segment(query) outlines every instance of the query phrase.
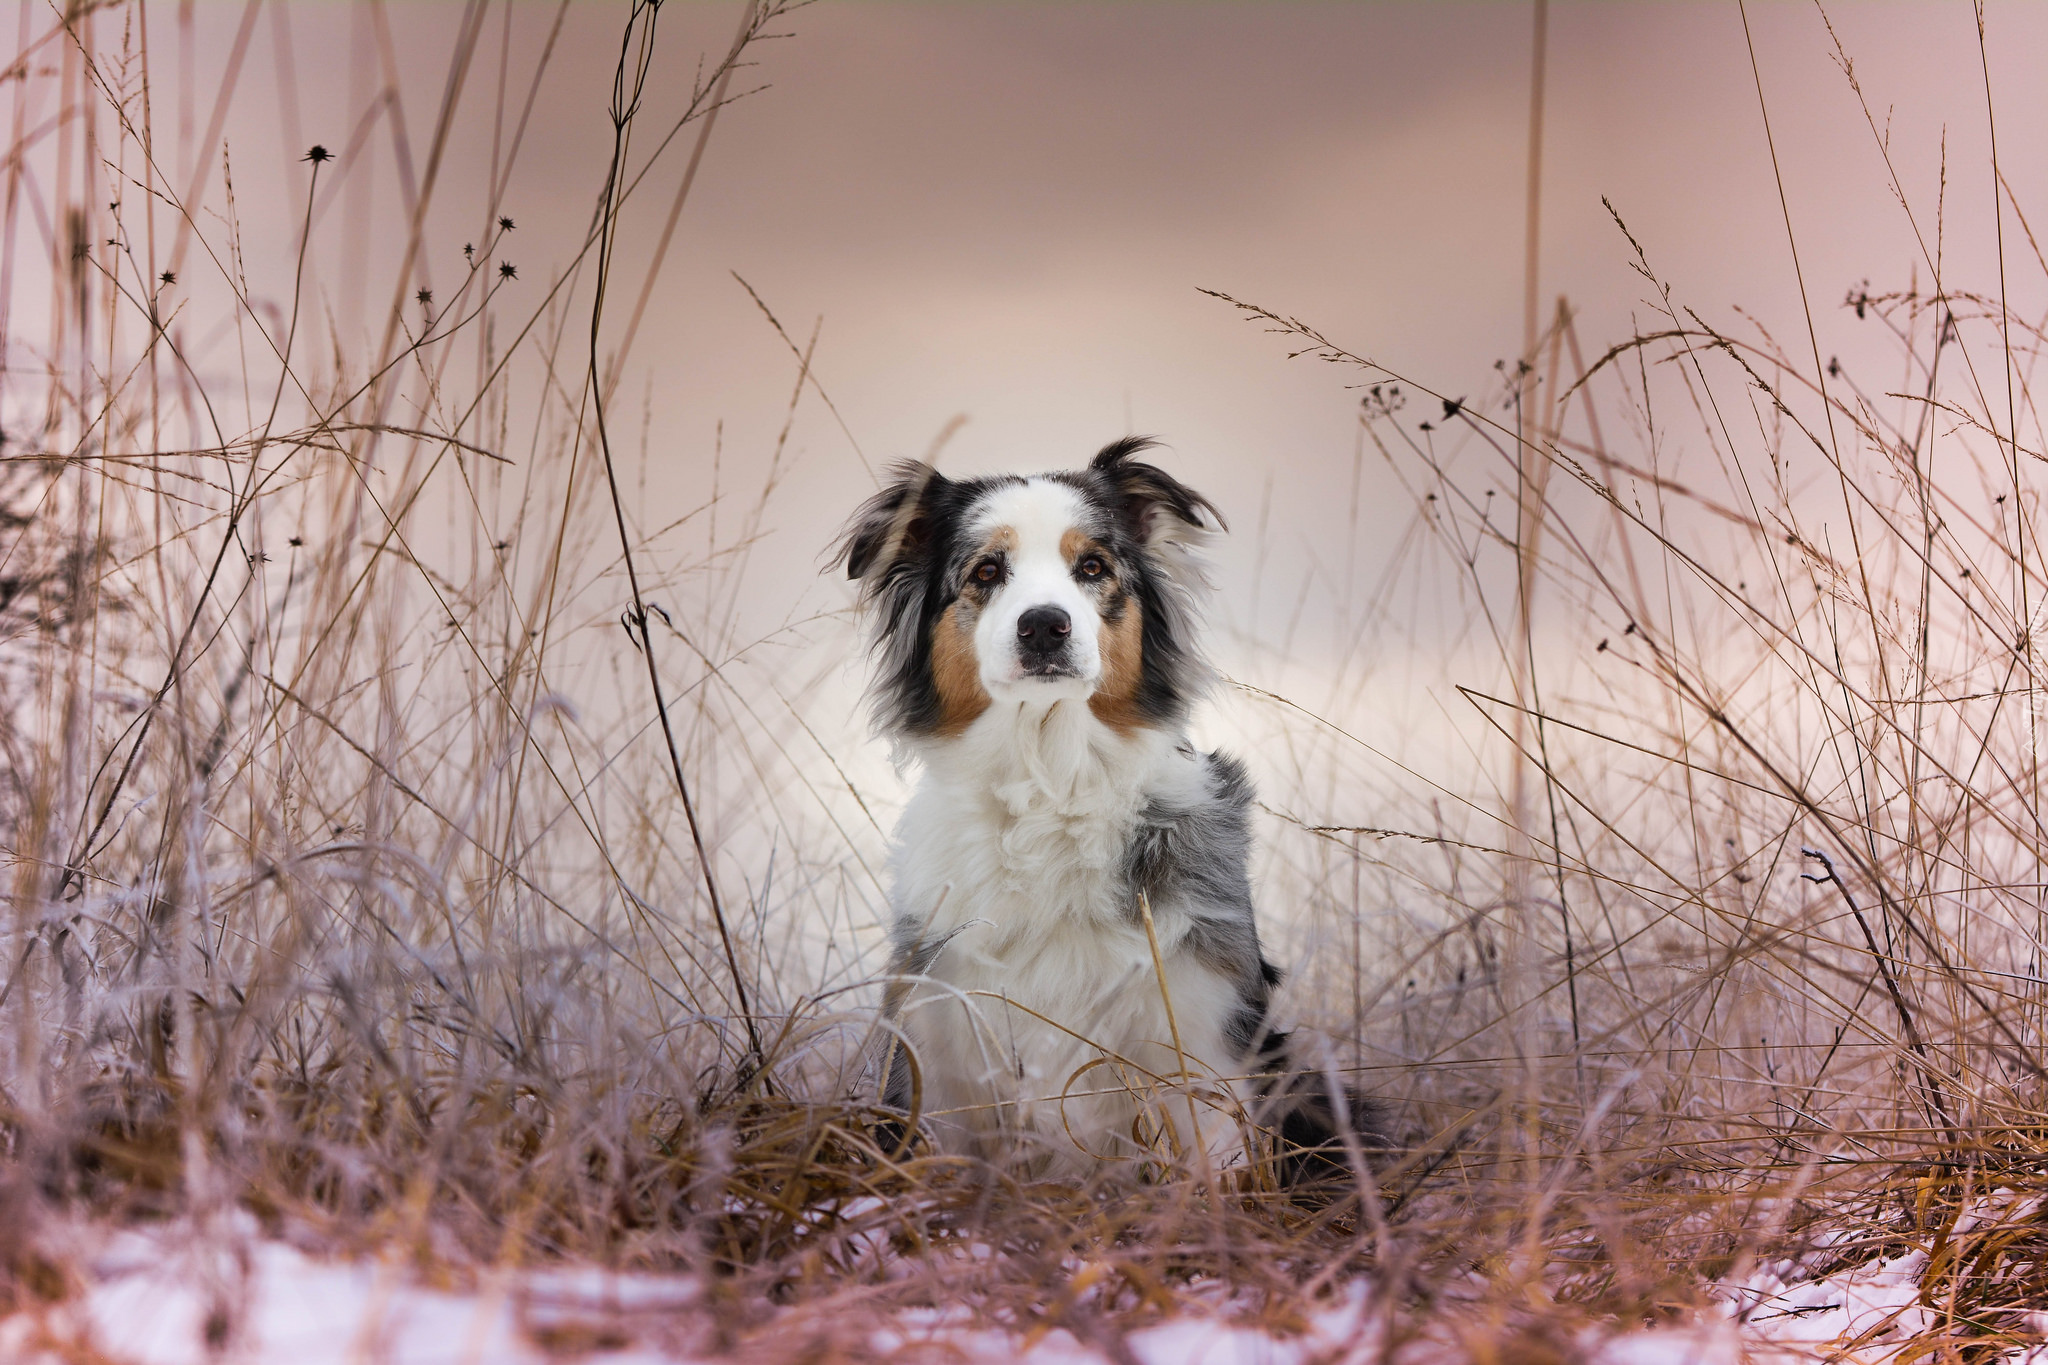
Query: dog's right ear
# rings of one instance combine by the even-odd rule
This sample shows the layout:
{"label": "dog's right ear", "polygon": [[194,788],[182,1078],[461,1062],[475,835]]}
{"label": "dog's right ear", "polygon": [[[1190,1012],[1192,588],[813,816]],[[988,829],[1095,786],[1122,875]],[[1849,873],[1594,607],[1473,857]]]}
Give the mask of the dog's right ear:
{"label": "dog's right ear", "polygon": [[948,481],[927,463],[906,461],[891,467],[889,484],[862,505],[850,521],[836,549],[835,562],[843,559],[849,579],[862,580],[868,592],[892,576],[892,571],[917,561],[932,542],[932,507]]}

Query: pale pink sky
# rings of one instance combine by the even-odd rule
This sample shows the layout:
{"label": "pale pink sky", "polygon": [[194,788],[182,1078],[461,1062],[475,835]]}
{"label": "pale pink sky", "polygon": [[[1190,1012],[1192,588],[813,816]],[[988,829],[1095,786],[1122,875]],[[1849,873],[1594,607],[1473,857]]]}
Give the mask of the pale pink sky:
{"label": "pale pink sky", "polygon": [[[783,419],[794,367],[731,274],[745,275],[795,332],[824,320],[815,368],[870,462],[920,453],[956,412],[970,418],[944,459],[963,471],[1065,465],[1129,428],[1169,440],[1174,464],[1251,531],[1269,497],[1270,582],[1298,579],[1308,547],[1342,539],[1355,434],[1353,376],[1298,360],[1196,290],[1215,287],[1310,320],[1337,340],[1447,392],[1479,394],[1520,342],[1530,7],[1517,4],[875,4],[830,0],[795,12],[744,80],[769,86],[723,113],[621,390],[647,417],[654,458],[646,522],[659,525],[703,496],[720,422],[729,481],[761,467]],[[1647,293],[1600,201],[1609,197],[1683,299],[1726,325],[1742,306],[1800,352],[1805,334],[1738,6],[1553,4],[1543,190],[1542,297],[1571,296],[1589,349],[1622,336]],[[1823,352],[1853,356],[1862,342],[1839,302],[1857,279],[1902,286],[1920,255],[1815,6],[1762,0],[1748,13]],[[306,143],[345,148],[381,81],[367,6],[266,4],[225,126],[254,293],[286,302]],[[1932,232],[1943,136],[1947,141],[1946,255],[1951,281],[1996,289],[1984,84],[1969,5],[1844,5],[1833,15],[1925,230]],[[533,302],[589,224],[609,141],[603,108],[625,6],[574,4],[501,206],[520,223],[506,247]],[[502,50],[509,129],[556,9],[526,1],[487,10],[429,217],[421,282],[449,285],[484,216]],[[314,229],[313,278],[343,351],[368,352],[404,236],[389,119],[325,177],[336,193]],[[870,478],[824,407],[807,399],[792,430],[793,492],[778,512],[759,606],[778,615],[844,590],[811,578],[819,551]],[[2023,207],[2048,229],[2048,9],[1993,3],[1987,21],[2002,163]],[[173,4],[149,5],[159,125],[203,130],[244,6],[198,4],[188,53]],[[387,7],[414,176],[423,167],[463,8],[452,3]],[[728,42],[738,5],[669,3],[661,21],[656,114],[677,104],[703,53]],[[621,259],[630,299],[687,151],[687,134],[627,213]],[[1409,514],[1375,472],[1367,485],[1363,578],[1378,538]],[[238,364],[229,333],[214,332],[201,364]],[[1226,584],[1242,585],[1250,535],[1225,552]],[[2040,269],[2014,267],[2015,297],[2042,297]],[[98,42],[116,45],[127,9],[97,16]],[[184,182],[195,130],[166,161]],[[2009,256],[2031,250],[2009,216]]]}

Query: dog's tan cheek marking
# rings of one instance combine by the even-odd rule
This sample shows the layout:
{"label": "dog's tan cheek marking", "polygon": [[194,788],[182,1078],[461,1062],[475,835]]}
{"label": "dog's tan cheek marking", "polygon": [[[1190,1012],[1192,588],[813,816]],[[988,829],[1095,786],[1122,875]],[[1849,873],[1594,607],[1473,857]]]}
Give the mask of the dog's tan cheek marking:
{"label": "dog's tan cheek marking", "polygon": [[948,738],[960,735],[992,702],[982,685],[973,640],[973,612],[966,602],[956,600],[932,627],[931,660],[934,685],[940,700],[939,734]]}
{"label": "dog's tan cheek marking", "polygon": [[1099,640],[1102,674],[1088,704],[1097,719],[1125,737],[1146,723],[1136,703],[1142,675],[1142,614],[1136,601],[1125,596],[1119,587],[1112,585],[1102,605],[1103,615]]}
{"label": "dog's tan cheek marking", "polygon": [[[1138,604],[1125,594],[1120,584],[1112,578],[1096,586],[1100,628],[1097,642],[1103,671],[1088,704],[1095,718],[1126,737],[1145,723],[1136,703],[1141,677],[1142,653],[1142,622]],[[1088,553],[1107,554],[1099,542],[1079,528],[1070,528],[1061,535],[1060,551],[1071,566]]]}

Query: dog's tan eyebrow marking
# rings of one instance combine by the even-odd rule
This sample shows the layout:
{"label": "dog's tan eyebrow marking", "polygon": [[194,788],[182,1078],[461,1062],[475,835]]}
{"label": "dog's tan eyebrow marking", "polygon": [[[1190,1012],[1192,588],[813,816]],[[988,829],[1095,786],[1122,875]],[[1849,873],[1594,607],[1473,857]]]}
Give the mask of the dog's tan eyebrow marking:
{"label": "dog's tan eyebrow marking", "polygon": [[1063,557],[1068,563],[1076,563],[1087,553],[1094,552],[1108,562],[1110,558],[1106,549],[1098,540],[1079,528],[1069,528],[1061,537],[1060,550]]}
{"label": "dog's tan eyebrow marking", "polygon": [[1013,556],[1017,548],[1018,536],[1015,528],[1007,525],[998,525],[991,530],[974,553],[966,561],[966,571],[970,576],[975,566],[991,555]]}

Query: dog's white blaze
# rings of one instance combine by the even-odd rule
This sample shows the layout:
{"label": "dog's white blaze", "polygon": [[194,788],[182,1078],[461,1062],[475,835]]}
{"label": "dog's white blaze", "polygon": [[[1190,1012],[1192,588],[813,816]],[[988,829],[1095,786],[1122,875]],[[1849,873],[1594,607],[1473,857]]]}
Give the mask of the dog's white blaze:
{"label": "dog's white blaze", "polygon": [[[1061,546],[1066,533],[1081,523],[1086,509],[1081,494],[1068,484],[1035,478],[997,490],[977,511],[969,533],[978,540],[1005,528],[1013,539],[1006,579],[981,612],[974,638],[982,685],[997,702],[1058,697],[1085,700],[1100,677],[1099,620],[1094,598],[1078,584]],[[1072,623],[1066,656],[1079,675],[1072,678],[1026,677],[1018,649],[1018,623],[1024,612],[1039,605],[1065,609]]]}

